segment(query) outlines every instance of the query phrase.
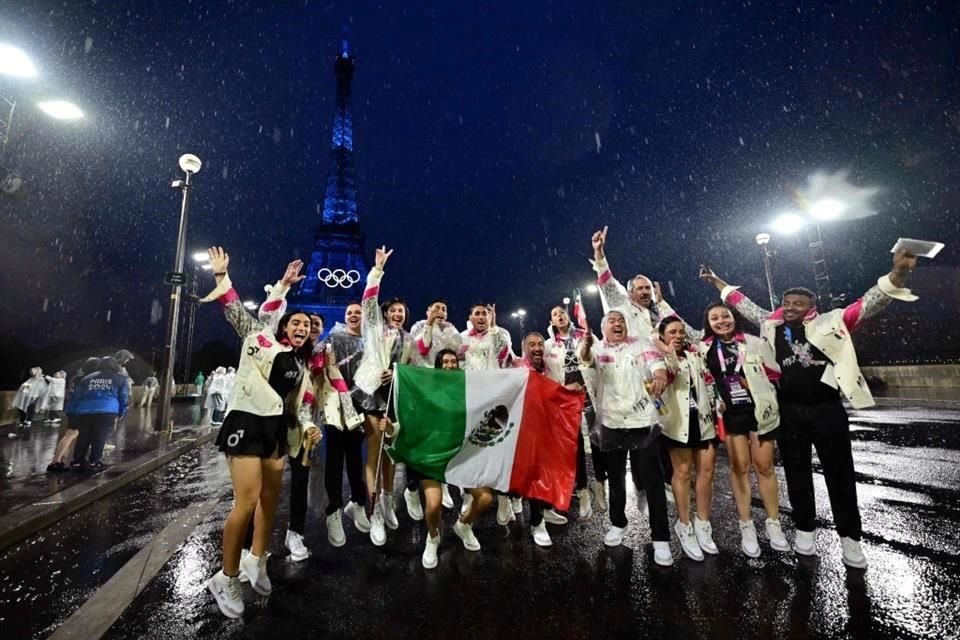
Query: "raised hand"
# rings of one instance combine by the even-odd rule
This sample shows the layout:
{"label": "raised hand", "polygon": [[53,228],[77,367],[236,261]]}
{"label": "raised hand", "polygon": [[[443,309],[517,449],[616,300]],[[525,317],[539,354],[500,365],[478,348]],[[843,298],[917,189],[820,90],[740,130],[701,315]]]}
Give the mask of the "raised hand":
{"label": "raised hand", "polygon": [[595,232],[592,237],[592,244],[596,260],[604,258],[604,249],[608,227],[606,226],[601,230]]}
{"label": "raised hand", "polygon": [[394,250],[387,250],[385,246],[382,246],[376,249],[375,262],[375,267],[381,270],[383,270],[386,263],[392,254]]}
{"label": "raised hand", "polygon": [[496,304],[491,304],[487,306],[489,322],[489,327],[492,328],[496,327]]}
{"label": "raised hand", "polygon": [[666,355],[669,355],[672,351],[671,347],[658,336],[651,336],[650,340],[657,350]]}
{"label": "raised hand", "polygon": [[661,286],[659,282],[654,282],[655,301],[659,304],[663,302],[663,296]]}
{"label": "raised hand", "polygon": [[295,260],[289,263],[283,276],[281,281],[288,286],[298,283],[303,280],[307,276],[298,274],[303,266],[303,262],[300,260]]}
{"label": "raised hand", "polygon": [[916,267],[917,261],[917,257],[913,254],[904,249],[900,249],[894,254],[893,261],[893,268],[891,274],[891,278],[897,286],[902,286],[910,272]]}
{"label": "raised hand", "polygon": [[727,284],[715,274],[711,268],[704,264],[700,264],[699,278],[703,281],[714,286],[718,289],[722,290]]}
{"label": "raised hand", "polygon": [[227,270],[229,263],[229,255],[224,251],[222,247],[210,247],[208,250],[208,255],[213,274],[224,274]]}

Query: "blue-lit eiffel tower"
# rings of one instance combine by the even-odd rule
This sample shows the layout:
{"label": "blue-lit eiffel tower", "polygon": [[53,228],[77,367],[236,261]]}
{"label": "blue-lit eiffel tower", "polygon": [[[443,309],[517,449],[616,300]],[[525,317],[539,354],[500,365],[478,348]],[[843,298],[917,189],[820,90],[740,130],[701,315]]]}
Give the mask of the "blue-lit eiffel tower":
{"label": "blue-lit eiffel tower", "polygon": [[344,308],[348,302],[361,300],[367,268],[365,257],[365,238],[360,232],[357,204],[357,192],[354,167],[351,104],[351,88],[355,67],[349,51],[348,42],[345,38],[334,64],[336,83],[336,102],[331,145],[331,165],[327,182],[321,223],[315,228],[313,250],[307,266],[306,277],[295,296],[291,300],[291,307],[324,314],[328,329],[337,321],[342,321]]}

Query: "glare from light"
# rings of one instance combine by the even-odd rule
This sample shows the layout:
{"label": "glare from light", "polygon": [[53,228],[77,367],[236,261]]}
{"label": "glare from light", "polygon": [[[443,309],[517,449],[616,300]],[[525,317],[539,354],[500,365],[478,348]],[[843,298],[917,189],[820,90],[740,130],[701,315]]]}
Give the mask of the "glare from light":
{"label": "glare from light", "polygon": [[41,101],[37,106],[48,115],[59,120],[76,120],[84,117],[84,113],[78,106],[71,102],[63,100]]}
{"label": "glare from light", "polygon": [[257,308],[257,304],[253,301],[252,300],[248,300],[243,302],[243,304],[245,308],[252,310]]}
{"label": "glare from light", "polygon": [[0,75],[9,75],[17,77],[29,78],[37,76],[37,70],[27,55],[21,50],[10,45],[0,44]]}
{"label": "glare from light", "polygon": [[564,297],[563,300],[563,304],[565,305],[569,305],[571,301],[572,300],[568,297]]}
{"label": "glare from light", "polygon": [[589,283],[585,288],[586,291],[591,294],[595,294],[599,292],[599,287],[595,284],[593,283]]}
{"label": "glare from light", "polygon": [[788,212],[780,215],[771,222],[771,228],[778,233],[786,235],[791,235],[800,231],[807,223],[806,219],[802,216],[795,213]]}
{"label": "glare from light", "polygon": [[200,171],[202,164],[201,160],[196,155],[190,154],[183,154],[178,161],[180,168],[185,172],[195,174]]}
{"label": "glare from light", "polygon": [[193,253],[192,258],[195,262],[203,263],[209,262],[209,254],[205,251],[198,251]]}
{"label": "glare from light", "polygon": [[525,316],[527,312],[524,309],[520,308],[522,309],[518,309],[517,312],[516,312],[519,317],[525,317]]}
{"label": "glare from light", "polygon": [[756,243],[762,246],[768,244],[771,238],[770,234],[766,233],[759,233],[756,237]]}
{"label": "glare from light", "polygon": [[213,268],[211,264],[207,263],[201,265],[201,268],[206,271],[211,271]]}
{"label": "glare from light", "polygon": [[841,201],[834,198],[824,198],[815,202],[810,206],[809,211],[811,215],[819,220],[823,221],[836,219],[848,209],[848,205]]}

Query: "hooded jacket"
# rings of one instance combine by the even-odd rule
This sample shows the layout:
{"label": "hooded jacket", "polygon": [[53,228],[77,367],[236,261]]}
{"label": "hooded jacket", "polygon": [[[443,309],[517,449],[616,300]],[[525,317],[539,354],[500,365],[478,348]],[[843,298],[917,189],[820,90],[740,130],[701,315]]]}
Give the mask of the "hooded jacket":
{"label": "hooded jacket", "polygon": [[115,415],[121,418],[125,415],[129,399],[130,388],[126,377],[121,372],[121,367],[114,358],[109,356],[102,359],[100,369],[83,377],[75,388],[66,407],[66,414],[76,416],[102,414]]}
{"label": "hooded jacket", "polygon": [[690,388],[694,388],[701,440],[710,440],[716,437],[716,428],[714,420],[715,393],[713,377],[696,346],[686,346],[682,358],[675,353],[665,355],[669,384],[662,397],[668,409],[668,413],[660,418],[664,428],[664,435],[677,442],[686,443],[689,437],[691,403]]}

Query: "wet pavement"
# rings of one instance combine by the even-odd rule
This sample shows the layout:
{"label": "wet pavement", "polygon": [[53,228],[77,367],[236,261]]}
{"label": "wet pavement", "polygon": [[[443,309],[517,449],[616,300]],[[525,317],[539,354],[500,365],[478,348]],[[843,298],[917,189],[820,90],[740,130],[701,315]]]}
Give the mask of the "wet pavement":
{"label": "wet pavement", "polygon": [[[713,526],[721,554],[698,564],[685,559],[674,541],[674,568],[653,566],[648,526],[630,499],[628,512],[633,528],[623,547],[608,550],[601,542],[608,521],[601,515],[550,529],[555,546],[546,550],[534,546],[527,526],[499,527],[490,512],[474,527],[484,550],[467,553],[451,530],[455,515],[447,511],[438,569],[427,571],[420,566],[425,527],[408,519],[398,490],[400,529],[389,533],[387,545],[378,549],[345,518],[347,545],[334,549],[326,541],[321,465],[312,474],[306,541],[313,554],[305,563],[289,563],[282,537],[288,512],[284,503],[278,516],[269,569],[275,593],[267,600],[244,587],[247,611],[242,621],[224,619],[203,584],[219,565],[220,529],[231,503],[224,463],[211,444],[199,449],[0,555],[0,624],[6,637],[44,637],[186,505],[212,497],[221,498],[218,508],[197,528],[107,634],[108,638],[416,637],[441,638],[557,637],[562,638],[672,637],[677,638],[890,638],[949,637],[960,625],[960,545],[954,532],[960,524],[960,410],[899,408],[853,412],[852,423],[865,548],[871,566],[865,571],[847,570],[842,563],[822,476],[815,474],[820,522],[819,558],[802,558],[764,548],[761,558],[750,560],[741,553],[725,453],[718,458]],[[784,526],[790,538],[793,530],[781,475]],[[755,499],[754,519],[762,529],[763,512]]]}
{"label": "wet pavement", "polygon": [[[55,474],[47,474],[46,467],[51,461],[59,438],[66,430],[66,424],[50,424],[37,419],[28,430],[19,433],[14,424],[0,426],[0,468],[3,472],[0,482],[0,516],[15,510],[89,479],[91,474],[66,472]],[[132,407],[124,419],[110,436],[104,449],[104,463],[106,468],[96,475],[107,477],[113,475],[111,466],[132,460],[168,444],[184,433],[183,427],[199,424],[200,403],[178,403],[174,405],[173,420],[177,427],[172,435],[164,438],[153,428],[157,411],[155,406],[149,410]],[[68,465],[72,454],[72,447],[66,459]]]}

